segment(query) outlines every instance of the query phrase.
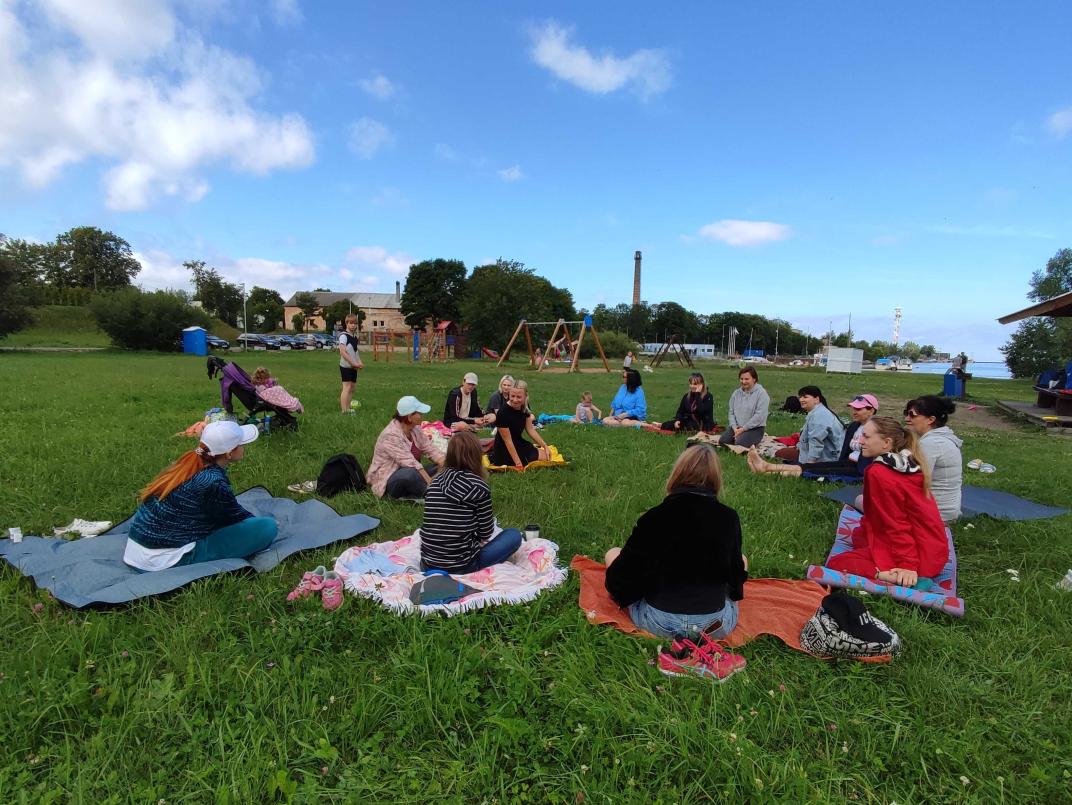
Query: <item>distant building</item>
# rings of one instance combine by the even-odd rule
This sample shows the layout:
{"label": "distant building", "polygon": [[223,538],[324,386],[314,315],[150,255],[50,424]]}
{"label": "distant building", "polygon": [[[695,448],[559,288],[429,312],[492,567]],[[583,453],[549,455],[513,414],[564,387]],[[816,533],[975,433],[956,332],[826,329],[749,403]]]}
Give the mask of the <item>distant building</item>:
{"label": "distant building", "polygon": [[[409,330],[400,309],[400,283],[396,282],[395,293],[335,292],[311,292],[321,308],[343,301],[350,302],[355,312],[359,309],[363,312],[365,317],[363,329],[396,332]],[[295,303],[296,293],[284,304],[284,321],[289,326],[294,315],[301,310]],[[315,330],[323,330],[324,326],[323,318],[317,315],[310,318],[306,329]]]}

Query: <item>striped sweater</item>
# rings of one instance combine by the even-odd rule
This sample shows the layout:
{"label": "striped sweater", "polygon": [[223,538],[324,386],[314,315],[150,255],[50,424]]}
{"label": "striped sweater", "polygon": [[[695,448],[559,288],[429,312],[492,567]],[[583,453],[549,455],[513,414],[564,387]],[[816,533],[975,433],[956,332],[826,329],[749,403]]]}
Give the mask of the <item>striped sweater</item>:
{"label": "striped sweater", "polygon": [[460,570],[472,562],[482,545],[491,538],[494,526],[490,488],[485,480],[468,471],[451,468],[446,468],[434,477],[426,492],[424,502],[424,516],[421,528],[421,558],[427,566],[452,571]]}
{"label": "striped sweater", "polygon": [[133,516],[128,534],[129,539],[148,549],[177,548],[204,538],[214,531],[251,517],[251,513],[239,504],[230,485],[226,471],[217,465],[210,465],[176,488],[162,500],[152,496],[144,501]]}

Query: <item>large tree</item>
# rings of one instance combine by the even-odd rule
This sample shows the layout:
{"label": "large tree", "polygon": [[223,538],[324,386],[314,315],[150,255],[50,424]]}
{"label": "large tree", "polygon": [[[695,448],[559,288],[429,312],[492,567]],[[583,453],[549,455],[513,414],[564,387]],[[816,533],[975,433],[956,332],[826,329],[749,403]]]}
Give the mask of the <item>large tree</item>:
{"label": "large tree", "polygon": [[[475,268],[467,282],[461,309],[461,318],[468,328],[468,340],[473,346],[504,347],[521,319],[536,321],[575,320],[576,312],[572,296],[568,290],[555,287],[546,279],[537,275],[521,263],[500,258],[496,263]],[[537,341],[542,343],[551,335],[549,326],[532,333]]]}
{"label": "large tree", "polygon": [[361,330],[366,316],[365,311],[360,308],[354,308],[349,300],[343,299],[322,308],[321,315],[324,321],[324,331],[330,333],[334,331],[336,323],[340,323],[344,321],[346,316],[353,312],[358,318],[358,329]]}
{"label": "large tree", "polygon": [[242,291],[239,285],[225,281],[215,268],[207,267],[203,260],[190,260],[183,263],[184,267],[190,270],[195,291],[195,298],[208,313],[232,326],[238,326],[238,316],[242,311]]}
{"label": "large tree", "polygon": [[31,323],[32,319],[21,289],[18,284],[19,270],[17,262],[9,255],[0,251],[0,338],[21,329]]}
{"label": "large tree", "polygon": [[314,293],[306,291],[295,294],[294,298],[295,306],[298,307],[302,315],[300,326],[293,315],[291,321],[295,324],[295,328],[304,331],[310,319],[317,315],[320,311],[321,307]]}
{"label": "large tree", "polygon": [[248,330],[254,332],[267,332],[275,329],[283,323],[284,315],[284,301],[280,294],[275,290],[254,286],[251,290],[246,300],[246,313],[251,321],[246,325]]}
{"label": "large tree", "polygon": [[76,227],[58,236],[52,247],[54,251],[51,262],[46,266],[46,281],[57,287],[79,287],[90,288],[95,291],[116,289],[130,286],[134,277],[140,272],[141,266],[134,257],[130,245],[122,238],[112,233],[93,227]]}
{"label": "large tree", "polygon": [[[1016,377],[1031,377],[1046,369],[1064,365],[1072,354],[1072,318],[1035,317],[1023,321],[1009,340],[1001,349],[1011,373]],[[1029,284],[1028,298],[1033,302],[1039,302],[1072,291],[1072,249],[1064,248],[1049,259],[1044,269],[1033,272]]]}
{"label": "large tree", "polygon": [[400,304],[401,311],[407,324],[412,327],[423,328],[429,320],[434,325],[446,320],[458,320],[461,314],[461,303],[466,287],[466,269],[463,261],[439,258],[420,262],[410,266]]}

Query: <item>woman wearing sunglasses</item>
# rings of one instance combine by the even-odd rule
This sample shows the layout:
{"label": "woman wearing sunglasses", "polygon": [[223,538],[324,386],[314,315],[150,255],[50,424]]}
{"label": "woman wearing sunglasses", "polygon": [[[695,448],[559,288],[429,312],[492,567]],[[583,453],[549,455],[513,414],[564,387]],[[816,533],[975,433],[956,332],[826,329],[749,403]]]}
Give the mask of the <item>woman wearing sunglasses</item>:
{"label": "woman wearing sunglasses", "polygon": [[948,399],[933,395],[926,395],[909,401],[904,408],[905,425],[917,436],[928,466],[931,488],[943,521],[948,524],[957,520],[961,513],[962,461],[961,448],[963,443],[947,425],[948,418],[955,410],[955,404]]}

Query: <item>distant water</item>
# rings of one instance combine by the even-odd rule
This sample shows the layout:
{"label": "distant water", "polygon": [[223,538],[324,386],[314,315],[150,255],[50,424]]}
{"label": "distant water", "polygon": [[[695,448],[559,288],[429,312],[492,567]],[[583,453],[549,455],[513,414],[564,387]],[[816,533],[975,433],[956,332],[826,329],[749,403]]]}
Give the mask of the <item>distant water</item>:
{"label": "distant water", "polygon": [[[992,379],[1012,379],[1012,375],[1004,362],[969,362],[968,371],[974,377]],[[912,373],[943,374],[953,366],[950,362],[935,362],[933,363],[913,363]]]}

